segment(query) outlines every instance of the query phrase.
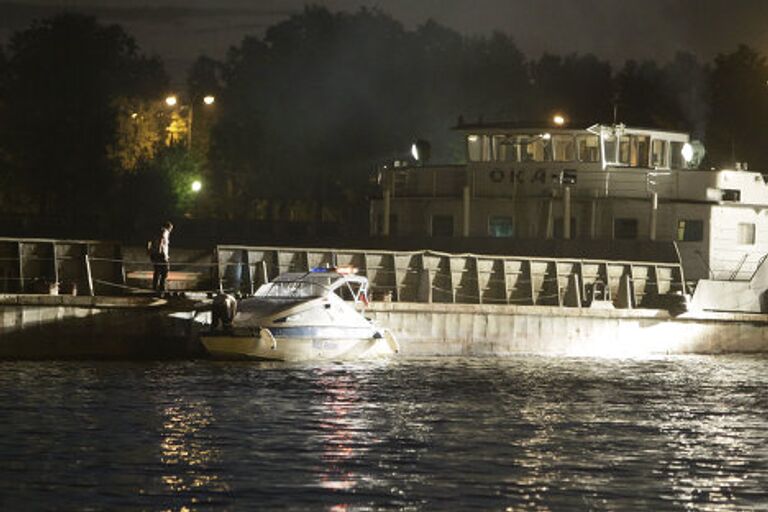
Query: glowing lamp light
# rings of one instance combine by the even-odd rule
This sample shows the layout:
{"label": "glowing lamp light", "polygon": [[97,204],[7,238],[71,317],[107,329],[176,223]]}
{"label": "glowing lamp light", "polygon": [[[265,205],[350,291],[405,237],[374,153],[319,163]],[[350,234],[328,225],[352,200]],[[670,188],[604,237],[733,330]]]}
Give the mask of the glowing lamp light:
{"label": "glowing lamp light", "polygon": [[170,95],[165,98],[165,103],[169,106],[175,106],[177,103],[177,97],[174,95]]}
{"label": "glowing lamp light", "polygon": [[203,101],[205,105],[212,105],[215,101],[215,97],[212,95],[206,95],[205,97],[204,95]]}
{"label": "glowing lamp light", "polygon": [[196,193],[201,191],[200,190],[202,189],[202,185],[201,181],[197,180],[194,180],[191,185],[191,190]]}
{"label": "glowing lamp light", "polygon": [[542,139],[545,140],[550,140],[551,138],[551,134],[549,133],[543,133],[541,136]]}
{"label": "glowing lamp light", "polygon": [[564,116],[560,114],[558,114],[553,117],[553,123],[557,126],[562,126],[564,125],[566,121]]}
{"label": "glowing lamp light", "polygon": [[429,142],[425,140],[421,139],[416,139],[413,143],[411,147],[411,154],[414,160],[423,164],[427,162],[430,158],[431,154],[431,146]]}
{"label": "glowing lamp light", "polygon": [[681,150],[681,154],[686,163],[690,163],[693,160],[694,152],[693,146],[689,143],[685,143],[682,148]]}

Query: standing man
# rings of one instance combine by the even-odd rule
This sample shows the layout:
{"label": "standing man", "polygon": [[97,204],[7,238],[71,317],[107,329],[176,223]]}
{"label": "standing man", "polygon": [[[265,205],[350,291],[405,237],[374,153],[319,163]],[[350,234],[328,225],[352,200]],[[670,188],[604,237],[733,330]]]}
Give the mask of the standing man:
{"label": "standing man", "polygon": [[150,254],[150,258],[154,265],[153,279],[152,284],[153,290],[161,292],[166,291],[166,282],[170,267],[169,248],[170,234],[173,229],[172,223],[168,220],[161,228],[158,239],[152,241],[152,249]]}

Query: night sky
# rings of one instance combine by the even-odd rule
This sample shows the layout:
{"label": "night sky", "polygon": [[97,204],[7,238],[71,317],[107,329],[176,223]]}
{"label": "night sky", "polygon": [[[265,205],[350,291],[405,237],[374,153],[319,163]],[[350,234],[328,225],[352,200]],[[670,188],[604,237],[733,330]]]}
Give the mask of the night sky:
{"label": "night sky", "polygon": [[[378,7],[412,28],[431,18],[464,34],[486,34],[497,29],[511,34],[523,52],[530,57],[537,57],[545,51],[560,54],[590,52],[618,64],[628,58],[665,60],[679,50],[691,51],[708,60],[719,52],[731,51],[740,43],[751,45],[763,54],[768,53],[768,0],[404,0],[314,0],[314,4],[324,5],[333,10],[356,10],[361,6]],[[306,2],[302,0],[164,0],[139,6],[136,0],[66,0],[42,2],[31,0],[18,0],[14,2],[0,2],[0,40],[5,43],[12,32],[27,27],[32,19],[48,16],[67,8],[95,15],[102,21],[122,24],[136,38],[144,52],[160,54],[175,81],[181,82],[188,64],[201,52],[220,59],[229,46],[238,44],[245,34],[263,35],[265,28],[301,10]]]}

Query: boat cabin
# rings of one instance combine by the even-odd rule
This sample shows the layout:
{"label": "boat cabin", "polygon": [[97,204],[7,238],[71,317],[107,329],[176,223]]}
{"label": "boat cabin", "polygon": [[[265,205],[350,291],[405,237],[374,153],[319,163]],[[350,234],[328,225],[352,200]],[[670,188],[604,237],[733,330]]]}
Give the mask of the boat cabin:
{"label": "boat cabin", "polygon": [[326,297],[332,294],[337,294],[340,298],[358,303],[367,303],[368,282],[365,277],[355,275],[343,269],[335,269],[317,268],[307,272],[293,272],[281,274],[272,281],[262,285],[255,293],[255,298],[262,300],[308,300],[313,298]]}

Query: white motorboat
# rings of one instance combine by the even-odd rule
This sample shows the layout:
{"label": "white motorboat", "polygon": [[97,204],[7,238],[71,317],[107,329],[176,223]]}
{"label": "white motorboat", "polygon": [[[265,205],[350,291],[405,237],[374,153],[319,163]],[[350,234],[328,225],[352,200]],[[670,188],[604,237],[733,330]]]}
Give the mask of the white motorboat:
{"label": "white motorboat", "polygon": [[228,307],[225,301],[214,307],[214,316],[222,319],[222,328],[200,336],[204,347],[215,359],[254,359],[291,361],[325,359],[337,360],[382,357],[399,352],[399,344],[388,329],[381,329],[363,316],[362,312],[368,301],[368,280],[345,269],[319,268],[305,273],[284,273],[273,281],[259,287],[254,296],[235,303],[231,298]]}

